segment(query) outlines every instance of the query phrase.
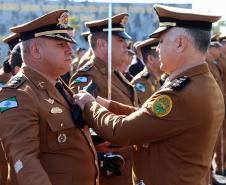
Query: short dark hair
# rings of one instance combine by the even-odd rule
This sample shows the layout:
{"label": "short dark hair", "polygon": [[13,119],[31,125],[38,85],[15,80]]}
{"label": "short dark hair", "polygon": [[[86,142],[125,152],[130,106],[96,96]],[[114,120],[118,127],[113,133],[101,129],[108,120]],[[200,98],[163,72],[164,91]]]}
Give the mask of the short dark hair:
{"label": "short dark hair", "polygon": [[98,32],[96,33],[92,33],[90,36],[90,45],[92,49],[95,49],[97,44],[97,39],[102,39],[107,41],[107,33],[102,32]]}
{"label": "short dark hair", "polygon": [[148,55],[151,55],[155,57],[156,59],[158,56],[158,51],[157,53],[156,49],[151,49],[149,45],[148,47],[145,47],[141,48],[141,51],[144,63],[146,64],[147,63],[147,59]]}
{"label": "short dark hair", "polygon": [[20,46],[18,43],[13,49],[6,59],[4,60],[3,67],[4,72],[7,73],[13,72],[13,71],[16,66],[21,67],[23,60],[22,62],[21,53]]}
{"label": "short dark hair", "polygon": [[210,31],[202,30],[191,28],[185,28],[185,31],[192,37],[194,42],[194,46],[201,52],[205,53],[206,52],[208,48],[210,43],[211,35]]}

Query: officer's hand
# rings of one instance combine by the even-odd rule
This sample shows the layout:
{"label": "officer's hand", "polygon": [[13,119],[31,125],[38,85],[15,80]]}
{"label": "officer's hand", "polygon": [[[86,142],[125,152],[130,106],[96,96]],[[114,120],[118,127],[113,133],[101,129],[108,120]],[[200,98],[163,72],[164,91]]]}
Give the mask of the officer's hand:
{"label": "officer's hand", "polygon": [[74,102],[74,103],[78,105],[81,109],[82,110],[83,110],[86,103],[94,102],[95,100],[95,99],[92,95],[85,91],[79,91],[79,93],[74,95],[73,94]]}
{"label": "officer's hand", "polygon": [[110,102],[110,101],[106,99],[99,96],[97,96],[96,100],[99,104],[108,109]]}
{"label": "officer's hand", "polygon": [[109,153],[110,154],[104,154],[98,153],[98,157],[100,169],[105,176],[112,176],[114,175],[119,176],[121,175],[121,171],[124,167],[125,163],[124,159],[121,155],[117,154],[113,154]]}

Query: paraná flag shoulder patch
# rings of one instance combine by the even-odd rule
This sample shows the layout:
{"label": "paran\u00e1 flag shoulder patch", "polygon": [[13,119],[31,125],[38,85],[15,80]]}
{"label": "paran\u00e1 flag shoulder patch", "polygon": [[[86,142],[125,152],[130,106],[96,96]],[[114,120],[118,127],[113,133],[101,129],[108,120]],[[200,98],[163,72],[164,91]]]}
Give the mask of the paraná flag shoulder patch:
{"label": "paran\u00e1 flag shoulder patch", "polygon": [[88,78],[85,76],[81,76],[77,77],[74,81],[74,84],[85,83],[89,82],[88,81]]}
{"label": "paran\u00e1 flag shoulder patch", "polygon": [[0,112],[2,113],[10,109],[18,107],[18,105],[16,97],[14,96],[15,97],[11,97],[0,102]]}
{"label": "paran\u00e1 flag shoulder patch", "polygon": [[153,103],[152,108],[151,106],[152,111],[156,116],[161,117],[165,116],[170,113],[171,109],[172,109],[173,105],[172,99],[167,95],[161,95],[156,98],[156,99]]}

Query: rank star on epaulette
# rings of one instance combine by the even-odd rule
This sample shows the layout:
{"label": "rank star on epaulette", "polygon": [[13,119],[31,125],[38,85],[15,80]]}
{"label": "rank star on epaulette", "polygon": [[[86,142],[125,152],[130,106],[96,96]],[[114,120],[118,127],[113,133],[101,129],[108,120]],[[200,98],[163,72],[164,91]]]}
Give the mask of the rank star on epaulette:
{"label": "rank star on epaulette", "polygon": [[185,76],[178,78],[172,81],[169,85],[169,87],[170,87],[175,90],[180,90],[186,86],[190,81],[190,78],[188,76]]}
{"label": "rank star on epaulette", "polygon": [[173,105],[172,100],[168,95],[161,95],[156,98],[156,99],[153,103],[152,107],[151,108],[152,111],[156,116],[161,117],[165,116],[169,114],[171,110]]}
{"label": "rank star on epaulette", "polygon": [[11,79],[10,79],[4,87],[7,88],[17,88],[25,82],[27,80],[22,76],[15,76]]}
{"label": "rank star on epaulette", "polygon": [[9,98],[4,100],[0,102],[0,112],[2,113],[10,109],[18,107],[18,105],[16,97],[11,97]]}

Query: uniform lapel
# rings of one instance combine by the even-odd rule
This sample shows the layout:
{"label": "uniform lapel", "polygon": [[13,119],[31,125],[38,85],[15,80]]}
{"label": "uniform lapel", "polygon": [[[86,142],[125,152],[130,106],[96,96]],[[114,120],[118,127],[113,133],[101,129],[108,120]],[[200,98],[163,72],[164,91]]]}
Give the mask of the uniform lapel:
{"label": "uniform lapel", "polygon": [[[26,66],[22,68],[22,74],[23,72],[25,76],[29,77],[29,79],[39,90],[47,92],[48,96],[49,97],[44,96],[45,93],[43,93],[43,99],[50,103],[50,105],[53,100],[57,102],[68,109],[69,109],[69,107],[67,103],[62,96],[54,86],[46,79],[40,74],[37,72]],[[42,93],[41,94],[42,96]]]}
{"label": "uniform lapel", "polygon": [[114,71],[112,74],[112,84],[119,88],[121,91],[129,97],[130,97],[131,101],[133,101],[134,106],[138,106],[138,99],[135,89],[123,75],[122,73],[118,71]]}

